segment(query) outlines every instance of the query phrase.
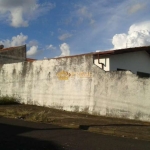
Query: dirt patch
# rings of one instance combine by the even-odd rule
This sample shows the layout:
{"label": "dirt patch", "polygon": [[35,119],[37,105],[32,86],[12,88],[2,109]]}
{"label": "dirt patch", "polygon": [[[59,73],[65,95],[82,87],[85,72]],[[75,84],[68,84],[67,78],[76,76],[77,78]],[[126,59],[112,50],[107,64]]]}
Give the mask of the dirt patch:
{"label": "dirt patch", "polygon": [[105,118],[105,122],[106,124],[106,120],[105,117],[100,117],[86,114],[70,112],[59,110],[51,108],[37,106],[29,105],[1,105],[0,108],[0,116],[12,118],[22,119],[30,121],[34,121],[48,123],[58,124],[62,124],[63,123],[64,125],[67,124],[73,125],[74,124],[78,125],[83,124],[89,124],[89,120],[91,124],[91,120],[92,120],[92,124],[98,124],[101,119],[102,122]]}
{"label": "dirt patch", "polygon": [[90,115],[86,114],[70,112],[55,109],[44,107],[29,105],[0,105],[0,116],[4,117],[20,119],[30,121],[48,123],[52,124],[66,127],[79,129],[83,130],[87,130],[93,132],[118,136],[124,137],[128,137],[136,139],[143,139],[150,140],[150,123],[148,122],[144,122],[131,120],[114,118],[99,116]]}

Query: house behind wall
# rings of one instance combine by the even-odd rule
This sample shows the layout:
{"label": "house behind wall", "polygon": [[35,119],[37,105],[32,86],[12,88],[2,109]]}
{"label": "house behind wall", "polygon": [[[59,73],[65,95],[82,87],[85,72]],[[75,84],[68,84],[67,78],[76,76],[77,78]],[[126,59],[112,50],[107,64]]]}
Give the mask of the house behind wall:
{"label": "house behind wall", "polygon": [[141,77],[142,75],[146,77],[150,77],[150,46],[145,46],[147,47],[141,47],[131,48],[116,50],[107,51],[96,53],[94,55],[94,63],[101,68],[106,71],[130,71],[135,74],[139,75]]}
{"label": "house behind wall", "polygon": [[26,60],[26,45],[22,45],[24,46],[13,47],[0,49],[0,64],[6,64],[13,63],[22,62]]}

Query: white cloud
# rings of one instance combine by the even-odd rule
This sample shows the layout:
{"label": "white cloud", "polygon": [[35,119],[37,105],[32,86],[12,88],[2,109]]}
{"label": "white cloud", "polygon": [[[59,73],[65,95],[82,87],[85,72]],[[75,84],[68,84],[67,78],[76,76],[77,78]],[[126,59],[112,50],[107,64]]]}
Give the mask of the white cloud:
{"label": "white cloud", "polygon": [[38,46],[34,46],[30,47],[30,48],[27,52],[27,56],[33,56],[37,54],[38,50]]}
{"label": "white cloud", "polygon": [[114,45],[114,49],[119,49],[127,47],[126,46],[127,35],[124,33],[122,34],[117,34],[113,37],[112,44]]}
{"label": "white cloud", "polygon": [[84,20],[89,20],[90,24],[94,24],[95,22],[95,20],[93,18],[93,14],[92,14],[90,9],[86,6],[84,6],[80,7],[77,11],[77,13],[80,19],[79,18],[79,22],[82,22]]}
{"label": "white cloud", "polygon": [[43,12],[51,9],[55,6],[50,3],[41,4],[38,4],[37,0],[0,0],[0,19],[3,20],[7,20],[11,26],[16,27],[27,27],[29,22],[29,20],[34,19],[37,15],[41,15],[42,13]]}
{"label": "white cloud", "polygon": [[129,13],[131,13],[132,14],[137,12],[145,8],[146,6],[146,4],[142,3],[138,3],[136,4],[135,4],[129,8]]}
{"label": "white cloud", "polygon": [[150,31],[150,21],[145,21],[147,22],[141,22],[137,24],[133,24],[129,29],[129,33],[128,31],[129,34],[135,31],[139,31],[146,30]]}
{"label": "white cloud", "polygon": [[63,41],[64,40],[65,40],[71,37],[72,35],[73,34],[66,33],[64,34],[63,34],[60,36],[58,38]]}
{"label": "white cloud", "polygon": [[70,54],[70,48],[68,44],[66,43],[64,43],[60,45],[60,49],[62,53],[61,54],[59,57],[64,56],[69,56]]}
{"label": "white cloud", "polygon": [[148,22],[137,23],[139,24],[133,24],[129,29],[128,33],[117,34],[113,36],[112,43],[114,45],[114,49],[119,49],[123,48],[132,47],[147,46],[150,45],[150,21],[146,21]]}
{"label": "white cloud", "polygon": [[38,45],[38,41],[36,40],[33,40],[29,41],[29,42],[27,46],[31,47],[32,46],[37,46]]}
{"label": "white cloud", "polygon": [[24,35],[21,33],[19,35],[15,36],[13,36],[11,40],[8,39],[0,41],[0,44],[3,44],[5,48],[9,47],[18,46],[24,45],[26,41],[28,38],[28,36]]}
{"label": "white cloud", "polygon": [[[11,47],[19,46],[24,45],[25,45],[28,38],[28,36],[26,35],[21,34],[23,33],[18,34],[20,35],[14,36],[10,39],[12,40],[8,39],[0,41],[0,46],[1,44],[4,45],[4,48]],[[31,41],[30,40],[29,44],[27,44],[30,48],[27,52],[27,56],[34,56],[38,51],[38,47],[36,42],[32,42],[35,40]],[[34,44],[36,45],[33,45]]]}
{"label": "white cloud", "polygon": [[48,46],[47,45],[47,49],[54,50],[57,48],[55,47],[51,44]]}

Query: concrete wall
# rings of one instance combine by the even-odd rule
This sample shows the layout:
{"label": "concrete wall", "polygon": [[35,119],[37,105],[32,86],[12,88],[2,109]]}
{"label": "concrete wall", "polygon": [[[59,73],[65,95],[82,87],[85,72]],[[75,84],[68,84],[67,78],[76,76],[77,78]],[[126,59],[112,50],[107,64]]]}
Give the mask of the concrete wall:
{"label": "concrete wall", "polygon": [[[116,68],[127,70],[129,70],[134,73],[137,74],[137,72],[139,72],[150,73],[150,55],[145,51],[141,51],[137,52],[133,52],[120,54],[107,56],[100,56],[105,58],[100,58],[100,63],[103,63],[105,65],[104,68],[105,71],[115,71],[118,69]],[[101,68],[102,68],[102,65],[98,63],[98,58],[95,57],[94,62],[95,64]]]}
{"label": "concrete wall", "polygon": [[108,116],[116,117],[120,117],[133,119],[146,121],[150,121],[150,79],[140,79],[135,75],[130,72],[105,72],[97,66],[93,64],[93,55],[82,55],[84,56],[71,57],[55,59],[39,61],[35,61],[31,63],[25,63],[5,64],[0,67],[0,95],[8,95],[17,97],[20,101],[25,103],[37,105],[46,106],[69,111],[80,111],[92,114]]}
{"label": "concrete wall", "polygon": [[15,47],[3,49],[0,50],[0,64],[6,64],[13,63],[22,62],[26,60],[26,47],[25,45],[23,46]]}

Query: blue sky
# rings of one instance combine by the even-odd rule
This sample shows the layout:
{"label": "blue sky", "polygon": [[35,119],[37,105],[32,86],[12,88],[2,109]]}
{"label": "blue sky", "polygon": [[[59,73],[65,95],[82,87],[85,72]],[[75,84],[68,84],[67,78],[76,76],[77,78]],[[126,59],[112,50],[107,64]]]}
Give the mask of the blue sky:
{"label": "blue sky", "polygon": [[17,46],[25,44],[27,45],[27,53],[28,57],[38,59],[51,58],[55,57],[86,53],[97,51],[123,48],[128,47],[133,47],[146,45],[150,45],[150,0],[94,0],[81,0],[83,1],[78,0],[74,1],[68,0],[0,0],[0,44],[2,44],[6,47]]}

